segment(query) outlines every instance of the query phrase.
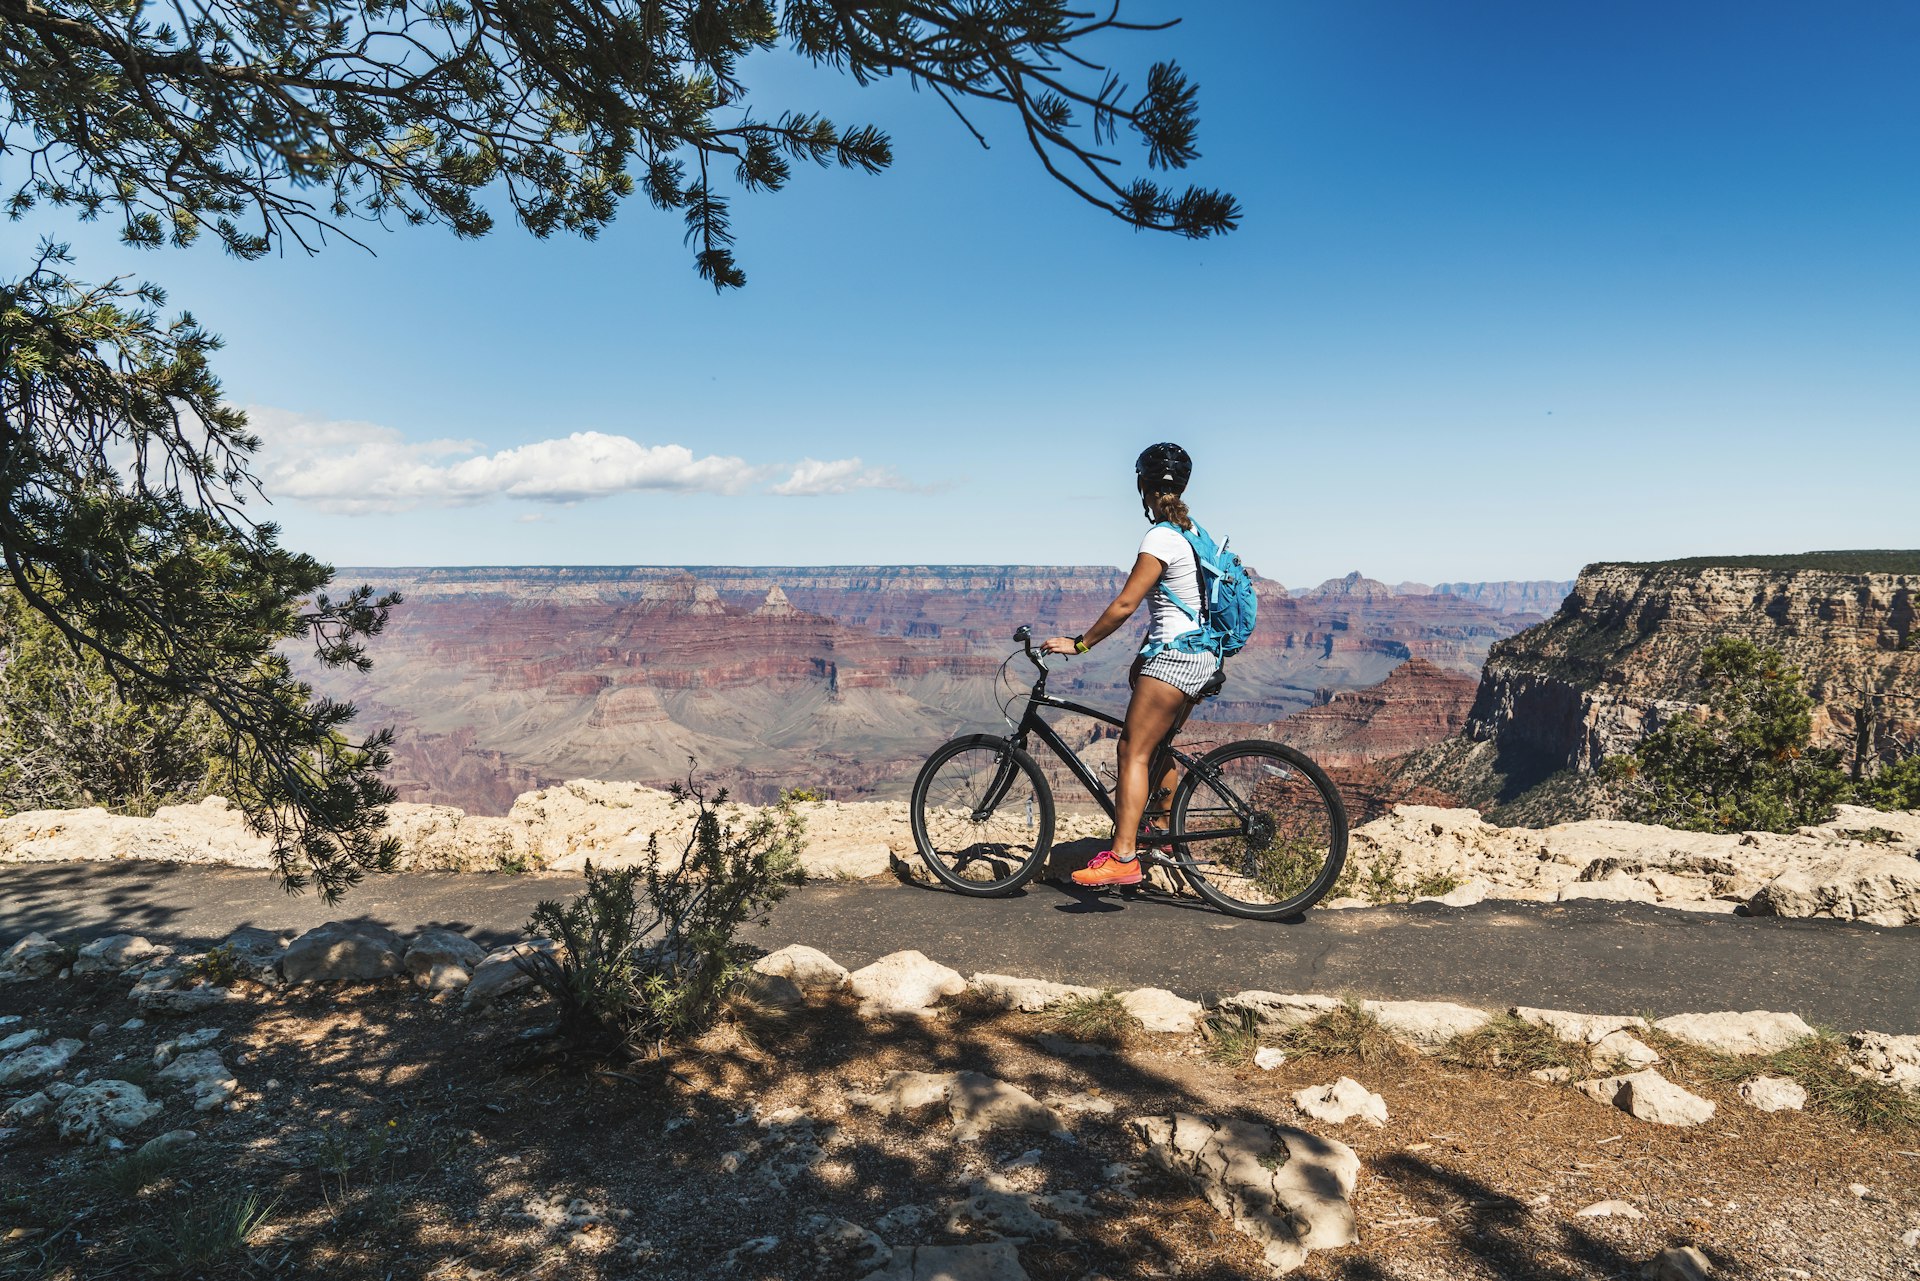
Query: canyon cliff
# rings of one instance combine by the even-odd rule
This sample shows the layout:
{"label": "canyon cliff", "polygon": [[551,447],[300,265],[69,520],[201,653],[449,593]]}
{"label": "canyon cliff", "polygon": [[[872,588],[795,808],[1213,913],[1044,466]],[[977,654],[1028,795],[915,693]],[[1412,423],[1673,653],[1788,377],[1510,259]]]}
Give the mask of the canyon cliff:
{"label": "canyon cliff", "polygon": [[[901,796],[929,747],[958,732],[993,728],[1032,675],[1018,657],[1001,677],[1015,627],[1028,622],[1039,636],[1082,631],[1120,588],[1122,571],[1098,566],[864,566],[852,567],[605,567],[341,569],[339,580],[401,590],[405,600],[372,648],[370,673],[303,671],[322,692],[360,704],[364,723],[396,726],[394,781],[402,799],[456,805],[475,813],[500,813],[519,791],[582,776],[657,783],[685,774],[688,757],[746,798],[764,801],[784,787],[804,787],[847,798]],[[1300,595],[1260,578],[1261,624],[1247,650],[1230,662],[1226,694],[1202,707],[1198,720],[1264,725],[1312,708],[1322,717],[1313,733],[1354,738],[1358,761],[1431,743],[1438,713],[1426,705],[1436,680],[1472,681],[1492,644],[1538,618],[1503,612],[1459,595],[1405,596],[1357,575]],[[1058,668],[1054,690],[1117,711],[1126,701],[1126,669],[1139,638],[1133,630]],[[1336,704],[1341,693],[1375,686],[1412,659],[1420,665],[1395,687],[1415,700],[1367,733],[1354,728],[1380,713],[1377,705]]]}
{"label": "canyon cliff", "polygon": [[[1693,560],[1644,564],[1604,563],[1587,567],[1553,618],[1492,646],[1462,739],[1415,759],[1407,776],[1484,802],[1490,788],[1507,798],[1560,772],[1589,776],[1607,756],[1630,750],[1665,722],[1698,706],[1696,677],[1701,651],[1717,637],[1739,636],[1780,652],[1805,675],[1805,689],[1814,697],[1813,741],[1867,767],[1920,744],[1920,641],[1914,621],[1920,601],[1920,552],[1874,552]],[[1578,805],[1579,786],[1563,785],[1560,800]]]}

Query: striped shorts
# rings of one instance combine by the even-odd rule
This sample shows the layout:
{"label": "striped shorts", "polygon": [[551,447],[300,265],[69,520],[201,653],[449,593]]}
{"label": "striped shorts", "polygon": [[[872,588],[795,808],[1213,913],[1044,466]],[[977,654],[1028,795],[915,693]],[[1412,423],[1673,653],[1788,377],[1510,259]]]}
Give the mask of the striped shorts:
{"label": "striped shorts", "polygon": [[1219,659],[1209,652],[1189,653],[1166,649],[1150,658],[1136,661],[1134,676],[1149,676],[1174,687],[1190,698],[1196,697],[1219,668]]}

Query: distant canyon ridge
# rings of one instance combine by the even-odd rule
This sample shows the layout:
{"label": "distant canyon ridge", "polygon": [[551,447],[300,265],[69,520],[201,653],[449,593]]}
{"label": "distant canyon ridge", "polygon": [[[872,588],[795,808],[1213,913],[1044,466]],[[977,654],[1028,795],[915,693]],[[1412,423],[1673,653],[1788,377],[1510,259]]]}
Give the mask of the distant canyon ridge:
{"label": "distant canyon ridge", "polygon": [[[362,724],[396,728],[394,782],[402,800],[450,804],[476,814],[503,814],[519,793],[575,777],[659,784],[685,774],[691,756],[705,776],[756,802],[799,787],[844,800],[901,798],[926,752],[952,734],[1003,726],[1002,709],[1025,692],[1032,670],[1017,656],[1001,675],[1017,625],[1032,624],[1037,635],[1070,634],[1089,626],[1123,583],[1121,570],[1095,566],[867,566],[855,567],[708,567],[340,568],[335,581],[399,590],[406,600],[371,647],[371,672],[304,671],[320,692],[359,704]],[[1203,707],[1187,737],[1200,741],[1262,731],[1291,739],[1343,773],[1350,790],[1369,795],[1371,765],[1448,739],[1464,726],[1491,646],[1552,615],[1574,584],[1550,581],[1386,585],[1355,573],[1299,592],[1260,578],[1261,622],[1250,647],[1230,662],[1226,694]],[[1121,709],[1139,625],[1084,657],[1062,664],[1051,688],[1090,705]],[[1106,732],[1091,720],[1062,718],[1093,759],[1112,759]]]}

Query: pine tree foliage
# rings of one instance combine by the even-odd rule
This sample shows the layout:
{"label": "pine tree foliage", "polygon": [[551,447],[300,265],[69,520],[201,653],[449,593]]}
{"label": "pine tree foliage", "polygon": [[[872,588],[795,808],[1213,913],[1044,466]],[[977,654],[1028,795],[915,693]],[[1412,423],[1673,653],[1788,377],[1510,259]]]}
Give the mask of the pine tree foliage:
{"label": "pine tree foliage", "polygon": [[785,41],[804,58],[867,82],[900,75],[942,97],[985,143],[966,110],[986,105],[1010,111],[1047,172],[1089,201],[1135,226],[1199,237],[1233,229],[1240,211],[1227,193],[1122,176],[1114,145],[1129,134],[1143,147],[1148,170],[1182,169],[1197,156],[1197,89],[1173,63],[1154,63],[1137,91],[1093,55],[1112,34],[1171,26],[1081,11],[1060,0],[917,0],[907,4],[840,0],[502,0],[208,0],[185,9],[135,0],[0,0],[0,153],[23,162],[10,207],[16,215],[42,202],[118,216],[130,244],[188,244],[209,231],[234,254],[255,258],[286,238],[310,248],[356,219],[443,224],[464,237],[486,233],[493,221],[479,194],[495,185],[531,232],[597,234],[636,187],[653,206],[682,214],[697,270],[718,289],[742,285],[721,177],[750,192],[783,188],[796,161],[876,172],[892,162],[890,139],[871,125],[842,128],[810,110],[763,110],[751,100],[742,62]]}
{"label": "pine tree foliage", "polygon": [[370,587],[328,597],[329,567],[278,546],[276,526],[249,521],[243,508],[258,491],[245,463],[257,445],[238,410],[224,405],[206,359],[219,344],[187,315],[163,324],[155,313],[165,300],[153,287],[81,286],[64,275],[65,252],[52,246],[23,280],[0,288],[0,550],[7,585],[76,651],[90,656],[128,702],[178,701],[205,710],[227,734],[225,764],[233,799],[274,843],[275,862],[290,889],[313,883],[331,900],[366,870],[390,868],[398,846],[382,835],[389,734],[351,743],[341,732],[355,709],[314,695],[293,677],[280,642],[306,640],[324,665],[366,667],[363,640],[379,631],[397,597],[375,598]]}
{"label": "pine tree foliage", "polygon": [[222,765],[227,737],[217,719],[201,703],[177,697],[124,697],[97,656],[71,645],[52,623],[23,604],[15,591],[0,589],[0,813],[99,805],[126,815],[149,816],[161,805],[193,802],[228,789]]}
{"label": "pine tree foliage", "polygon": [[1810,747],[1813,700],[1802,687],[1802,675],[1780,653],[1739,637],[1722,637],[1703,650],[1697,680],[1706,700],[1700,715],[1681,715],[1648,737],[1629,755],[1610,759],[1607,773],[1620,790],[1626,817],[1685,830],[1783,832],[1832,818],[1835,803],[1847,797],[1850,788],[1835,751]]}

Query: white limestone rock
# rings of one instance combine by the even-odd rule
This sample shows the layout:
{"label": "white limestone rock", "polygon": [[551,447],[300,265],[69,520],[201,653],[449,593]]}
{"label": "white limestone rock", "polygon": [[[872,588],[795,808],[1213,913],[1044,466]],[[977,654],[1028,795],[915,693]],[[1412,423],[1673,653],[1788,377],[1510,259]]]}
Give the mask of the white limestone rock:
{"label": "white limestone rock", "polygon": [[1789,870],[1766,884],[1749,902],[1749,910],[1756,914],[1798,918],[1817,917],[1859,921],[1884,926],[1920,925],[1920,858],[1897,854],[1856,854]]}
{"label": "white limestone rock", "polygon": [[370,922],[337,922],[328,922],[294,938],[280,964],[289,983],[360,981],[376,981],[401,974],[404,943],[394,931]]}
{"label": "white limestone rock", "polygon": [[1642,1277],[1647,1281],[1706,1281],[1714,1272],[1712,1264],[1702,1251],[1693,1246],[1668,1248],[1643,1268]]}
{"label": "white limestone rock", "polygon": [[1686,1013],[1659,1019],[1652,1025],[1658,1030],[1683,1041],[1720,1053],[1734,1055],[1765,1055],[1783,1050],[1814,1034],[1814,1029],[1795,1014],[1764,1011],[1722,1012]]}
{"label": "white limestone rock", "polygon": [[34,1083],[46,1079],[63,1069],[83,1044],[80,1040],[63,1038],[50,1043],[30,1045],[0,1060],[0,1088]]}
{"label": "white limestone rock", "polygon": [[0,1125],[15,1126],[34,1123],[45,1118],[52,1110],[55,1101],[45,1092],[36,1092],[14,1100],[0,1115]]}
{"label": "white limestone rock", "polygon": [[882,1266],[864,1277],[860,1281],[1028,1281],[1029,1275],[1022,1267],[1016,1245],[1008,1240],[950,1245],[897,1246]]}
{"label": "white limestone rock", "polygon": [[1343,1007],[1344,1002],[1332,996],[1301,994],[1282,994],[1259,990],[1246,990],[1224,998],[1219,1003],[1219,1009],[1232,1017],[1246,1011],[1261,1026],[1278,1029],[1297,1027]]}
{"label": "white limestone rock", "polygon": [[202,1048],[184,1052],[158,1072],[157,1080],[182,1086],[190,1094],[195,1111],[205,1112],[224,1107],[238,1088],[238,1083],[227,1068],[218,1052],[212,1049]]}
{"label": "white limestone rock", "polygon": [[1617,1073],[1638,1071],[1661,1063],[1661,1056],[1642,1041],[1625,1031],[1615,1031],[1604,1036],[1590,1047],[1590,1058],[1594,1066],[1600,1070]]}
{"label": "white limestone rock", "polygon": [[4,1056],[44,1040],[45,1032],[41,1029],[26,1029],[9,1035],[0,1039],[0,1056]]}
{"label": "white limestone rock", "polygon": [[1239,1118],[1218,1123],[1189,1113],[1137,1118],[1131,1125],[1144,1141],[1153,1164],[1189,1180],[1216,1211],[1263,1250],[1267,1264],[1279,1274],[1302,1266],[1310,1250],[1333,1249],[1359,1241],[1351,1200],[1360,1164],[1351,1147],[1292,1127],[1271,1127]]}
{"label": "white limestone rock", "polygon": [[956,971],[932,961],[917,950],[903,950],[883,957],[848,976],[853,995],[860,999],[862,1013],[870,1015],[925,1015],[943,998],[958,995],[966,990],[966,979]]}
{"label": "white limestone rock", "polygon": [[1445,1002],[1417,1001],[1369,1001],[1362,1002],[1362,1008],[1392,1035],[1412,1045],[1423,1054],[1439,1053],[1454,1037],[1478,1030],[1490,1021],[1491,1015],[1483,1010]]}
{"label": "white limestone rock", "polygon": [[1742,1082],[1737,1089],[1738,1096],[1751,1107],[1766,1112],[1789,1110],[1798,1111],[1804,1108],[1808,1096],[1804,1087],[1790,1078],[1761,1075]]}
{"label": "white limestone rock", "polygon": [[1557,894],[1558,901],[1590,900],[1612,902],[1657,903],[1661,897],[1653,886],[1633,876],[1615,874],[1602,880],[1573,882],[1562,887]]}
{"label": "white limestone rock", "polygon": [[534,981],[516,963],[517,958],[539,952],[558,959],[562,949],[551,939],[531,939],[497,948],[487,954],[473,970],[463,993],[463,1005],[470,1009],[487,1009],[507,994],[530,987]]}
{"label": "white limestone rock", "polygon": [[67,953],[65,948],[36,931],[19,938],[0,957],[0,983],[22,981],[48,977],[56,973],[67,964]]}
{"label": "white limestone rock", "polygon": [[927,1120],[944,1110],[954,1123],[954,1138],[964,1141],[976,1139],[990,1130],[1023,1130],[1054,1134],[1065,1132],[1056,1112],[1017,1087],[976,1072],[926,1073],[900,1070],[890,1074],[876,1092],[849,1094],[849,1102],[890,1116],[913,1120]]}
{"label": "white limestone rock", "polygon": [[1565,1043],[1595,1045],[1616,1032],[1644,1031],[1650,1026],[1643,1017],[1626,1015],[1601,1015],[1519,1006],[1510,1009],[1513,1016],[1527,1023],[1547,1029]]}
{"label": "white limestone rock", "polygon": [[969,991],[988,1005],[1003,1009],[1036,1012],[1070,1000],[1094,998],[1100,995],[1100,989],[1029,978],[978,972],[968,982]]}
{"label": "white limestone rock", "polygon": [[1343,1076],[1329,1085],[1306,1088],[1293,1093],[1292,1098],[1295,1106],[1308,1118],[1338,1124],[1359,1119],[1376,1128],[1384,1126],[1389,1118],[1384,1099],[1351,1078]]}
{"label": "white limestone rock", "polygon": [[142,936],[120,933],[95,939],[80,948],[72,966],[73,974],[105,973],[119,974],[142,961],[156,958],[164,951]]}
{"label": "white limestone rock", "polygon": [[1643,1121],[1675,1127],[1691,1127],[1706,1123],[1714,1114],[1716,1105],[1668,1081],[1655,1070],[1647,1069],[1635,1073],[1579,1082],[1576,1087],[1598,1102],[1613,1106]]}
{"label": "white limestone rock", "polygon": [[1180,1034],[1195,1032],[1204,1011],[1199,1003],[1182,998],[1167,990],[1159,988],[1142,988],[1122,993],[1120,999],[1124,1007],[1149,1032]]}
{"label": "white limestone rock", "polygon": [[120,1080],[100,1080],[74,1089],[60,1101],[53,1114],[61,1137],[78,1142],[91,1143],[117,1137],[143,1125],[161,1111],[161,1104],[150,1099],[139,1086]]}
{"label": "white limestone rock", "polygon": [[202,1049],[213,1044],[222,1035],[219,1028],[205,1027],[157,1044],[153,1054],[153,1063],[156,1068],[165,1067],[183,1053]]}
{"label": "white limestone rock", "polygon": [[1868,1031],[1852,1033],[1848,1038],[1849,1070],[1859,1075],[1880,1079],[1915,1094],[1920,1094],[1920,1035],[1897,1035]]}
{"label": "white limestone rock", "polygon": [[460,990],[470,982],[472,969],[486,958],[486,950],[462,934],[447,929],[431,928],[422,931],[408,943],[402,963],[416,985],[435,992]]}
{"label": "white limestone rock", "polygon": [[1272,1071],[1283,1065],[1286,1061],[1287,1057],[1284,1051],[1278,1048],[1262,1046],[1255,1050],[1254,1060],[1255,1066],[1263,1070]]}
{"label": "white limestone rock", "polygon": [[1646,1217],[1639,1209],[1629,1202],[1615,1199],[1597,1202],[1586,1206],[1575,1212],[1575,1217],[1616,1217],[1631,1220],[1641,1220]]}
{"label": "white limestone rock", "polygon": [[838,991],[848,986],[849,972],[823,951],[800,944],[791,944],[757,960],[752,968],[755,972],[789,979],[806,993],[821,993]]}

